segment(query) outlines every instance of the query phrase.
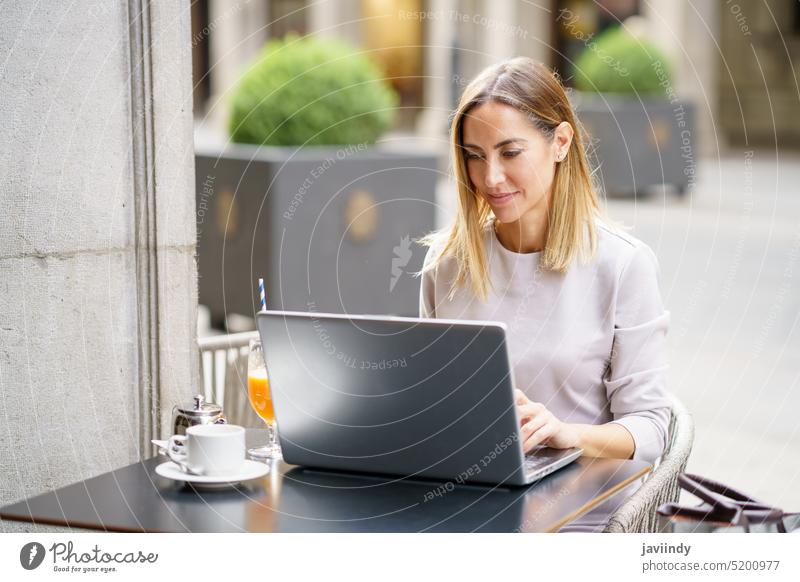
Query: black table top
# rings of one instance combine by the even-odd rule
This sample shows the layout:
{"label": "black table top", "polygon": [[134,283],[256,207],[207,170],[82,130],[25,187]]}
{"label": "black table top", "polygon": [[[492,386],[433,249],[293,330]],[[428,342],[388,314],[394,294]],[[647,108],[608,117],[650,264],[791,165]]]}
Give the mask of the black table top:
{"label": "black table top", "polygon": [[636,461],[583,458],[528,487],[497,487],[474,485],[448,485],[433,481],[317,471],[275,462],[269,475],[223,490],[198,490],[155,474],[155,466],[166,461],[165,457],[156,457],[32,498],[0,508],[2,519],[111,531],[140,532],[466,532],[556,531],[587,511],[598,506],[649,471],[651,465]]}

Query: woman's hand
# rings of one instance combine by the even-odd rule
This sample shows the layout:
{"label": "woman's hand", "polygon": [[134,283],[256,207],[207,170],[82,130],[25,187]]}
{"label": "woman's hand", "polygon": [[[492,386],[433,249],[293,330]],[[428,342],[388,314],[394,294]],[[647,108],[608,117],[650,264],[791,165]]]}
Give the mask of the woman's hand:
{"label": "woman's hand", "polygon": [[523,445],[523,452],[527,453],[536,446],[540,444],[559,449],[564,449],[578,446],[579,437],[576,428],[569,424],[561,421],[552,414],[544,405],[532,401],[520,390],[515,388],[515,401],[521,424],[521,438]]}

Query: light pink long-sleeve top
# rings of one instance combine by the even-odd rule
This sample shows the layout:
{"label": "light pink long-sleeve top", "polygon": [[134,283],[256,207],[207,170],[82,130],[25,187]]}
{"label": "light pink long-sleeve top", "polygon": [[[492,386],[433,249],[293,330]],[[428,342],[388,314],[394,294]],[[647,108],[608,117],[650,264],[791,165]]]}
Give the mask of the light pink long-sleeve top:
{"label": "light pink long-sleeve top", "polygon": [[[665,338],[669,321],[658,289],[658,266],[653,252],[643,242],[598,223],[598,250],[591,263],[583,264],[576,260],[564,275],[539,268],[540,253],[519,254],[502,247],[491,226],[484,230],[491,285],[487,302],[476,298],[467,287],[458,288],[452,301],[446,298],[458,270],[454,257],[447,257],[435,270],[424,273],[421,285],[420,316],[434,318],[501,321],[507,325],[507,340],[515,385],[532,400],[543,404],[562,422],[596,424],[612,422],[625,426],[635,441],[634,459],[653,462],[665,449],[670,412],[665,383]],[[426,264],[439,250],[431,247],[425,259]]]}

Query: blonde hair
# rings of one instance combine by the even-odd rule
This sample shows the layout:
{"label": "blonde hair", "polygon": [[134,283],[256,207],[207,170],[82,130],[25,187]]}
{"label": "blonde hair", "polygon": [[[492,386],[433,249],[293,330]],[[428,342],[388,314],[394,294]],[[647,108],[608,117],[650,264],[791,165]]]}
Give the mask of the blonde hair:
{"label": "blonde hair", "polygon": [[457,260],[458,272],[450,290],[451,300],[457,288],[469,282],[474,294],[484,300],[488,297],[489,273],[484,240],[484,227],[495,217],[488,203],[478,194],[467,173],[462,136],[464,119],[475,107],[491,101],[509,105],[524,113],[549,141],[553,140],[555,128],[566,120],[574,130],[574,135],[564,160],[556,165],[548,211],[548,231],[539,265],[544,269],[564,274],[576,256],[587,262],[596,253],[597,237],[594,219],[600,216],[600,209],[581,135],[581,130],[563,87],[552,71],[543,64],[525,57],[518,57],[487,68],[467,86],[453,115],[450,132],[453,169],[457,183],[458,209],[455,223],[451,226],[423,237],[418,242],[426,246],[440,248],[424,266],[422,273],[435,269],[446,256],[452,256]]}

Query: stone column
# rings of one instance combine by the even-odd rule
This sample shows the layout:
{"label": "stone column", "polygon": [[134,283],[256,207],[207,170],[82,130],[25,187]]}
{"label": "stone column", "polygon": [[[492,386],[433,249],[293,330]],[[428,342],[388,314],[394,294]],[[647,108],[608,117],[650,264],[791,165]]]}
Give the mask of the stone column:
{"label": "stone column", "polygon": [[[0,423],[0,505],[38,494],[130,463],[151,454],[150,438],[167,434],[171,405],[190,397],[198,383],[196,336],[196,282],[190,31],[189,4],[143,0],[115,3],[96,1],[87,5],[14,3],[6,7],[0,29],[0,127],[6,147],[0,148],[0,173],[5,179],[0,195]],[[2,531],[27,530],[31,527],[2,521]]]}
{"label": "stone column", "polygon": [[268,3],[251,0],[209,0],[209,21],[207,26],[209,47],[209,75],[211,87],[211,94],[206,105],[205,117],[201,120],[204,135],[212,136],[216,140],[226,141],[231,92],[235,87],[241,74],[261,50],[268,37],[269,31]]}
{"label": "stone column", "polygon": [[517,2],[503,2],[495,0],[483,0],[481,14],[474,17],[473,23],[481,28],[481,49],[484,61],[483,66],[487,66],[516,56],[516,42],[521,29],[516,17]]}
{"label": "stone column", "polygon": [[716,155],[727,147],[725,136],[718,126],[716,120],[719,114],[720,10],[717,2],[713,0],[699,0],[691,4],[672,2],[668,0],[659,0],[643,4],[643,15],[649,22],[648,33],[651,38],[666,54],[673,64],[673,81],[677,95],[694,103],[696,115],[694,135],[696,151],[694,155],[709,156]]}
{"label": "stone column", "polygon": [[306,17],[307,33],[319,36],[341,38],[358,46],[362,40],[362,21],[361,0],[319,0],[307,3],[304,13]]}
{"label": "stone column", "polygon": [[457,11],[457,0],[431,0],[428,4],[428,10],[434,17],[424,22],[424,47],[425,73],[423,94],[425,109],[418,115],[417,132],[423,137],[431,139],[433,143],[447,139],[448,119],[453,108],[452,97],[452,88],[455,83],[463,90],[463,81],[454,78],[453,65],[453,49],[451,44],[456,38],[456,22],[451,15]]}
{"label": "stone column", "polygon": [[517,8],[516,20],[512,22],[509,32],[514,37],[516,46],[516,56],[526,56],[544,63],[549,66],[553,65],[553,52],[552,23],[558,13],[549,7],[554,3],[518,3]]}

